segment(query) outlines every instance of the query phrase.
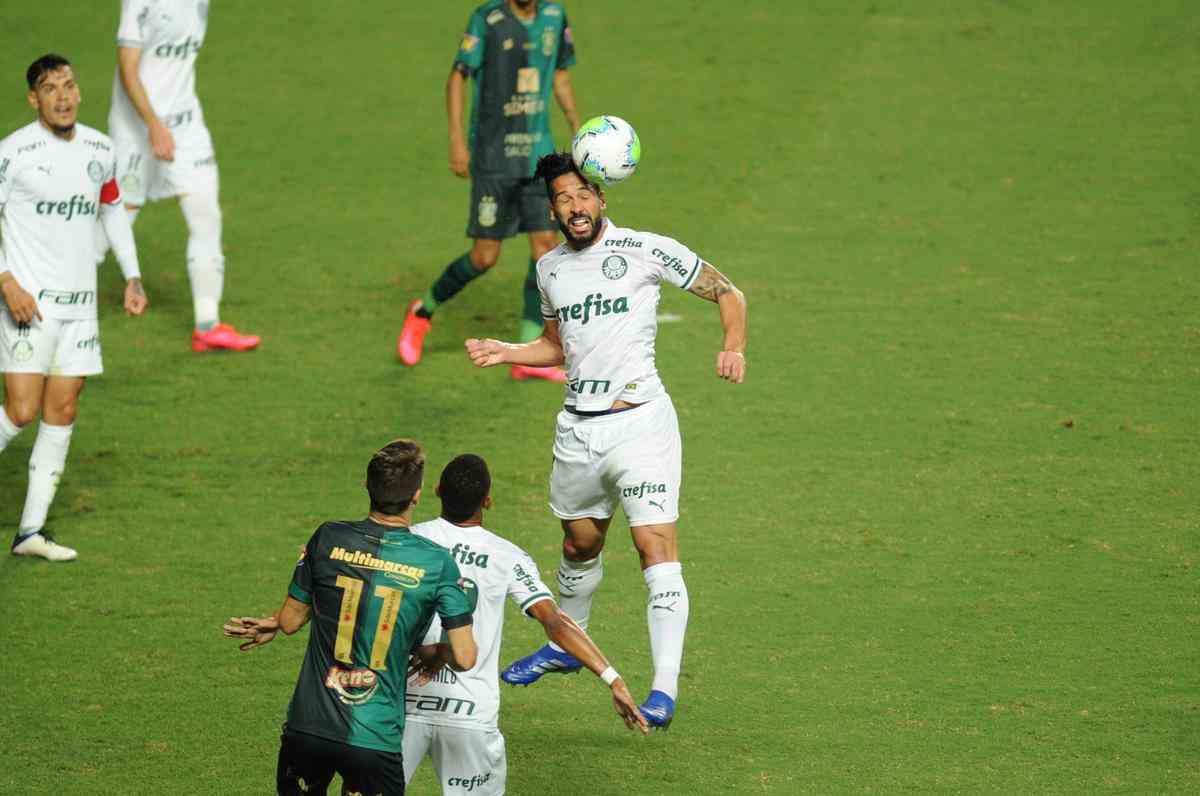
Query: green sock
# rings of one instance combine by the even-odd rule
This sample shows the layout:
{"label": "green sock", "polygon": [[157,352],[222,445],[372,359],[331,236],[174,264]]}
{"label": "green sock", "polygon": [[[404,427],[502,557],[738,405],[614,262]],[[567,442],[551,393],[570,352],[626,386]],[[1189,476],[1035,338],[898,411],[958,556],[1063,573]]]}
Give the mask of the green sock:
{"label": "green sock", "polygon": [[450,263],[422,298],[422,309],[431,315],[435,309],[458,293],[470,282],[482,275],[487,269],[477,269],[471,261],[468,252]]}
{"label": "green sock", "polygon": [[540,336],[544,328],[544,324],[541,314],[541,300],[536,281],[536,260],[531,258],[523,289],[523,308],[519,331],[519,342],[529,342]]}

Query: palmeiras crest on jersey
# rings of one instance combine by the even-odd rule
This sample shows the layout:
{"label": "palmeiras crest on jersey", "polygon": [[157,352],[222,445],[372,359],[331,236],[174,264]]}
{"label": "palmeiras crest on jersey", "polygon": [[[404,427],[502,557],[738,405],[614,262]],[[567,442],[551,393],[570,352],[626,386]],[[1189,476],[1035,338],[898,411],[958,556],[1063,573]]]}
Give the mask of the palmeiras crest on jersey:
{"label": "palmeiras crest on jersey", "polygon": [[619,255],[611,255],[603,260],[601,267],[603,275],[611,280],[616,280],[621,278],[626,274],[628,267],[626,259]]}
{"label": "palmeiras crest on jersey", "polygon": [[484,227],[492,227],[497,221],[498,204],[494,196],[486,195],[481,198],[478,207],[479,224]]}
{"label": "palmeiras crest on jersey", "polygon": [[90,179],[97,184],[102,184],[106,175],[105,169],[102,163],[97,160],[91,160],[87,166],[87,172]]}
{"label": "palmeiras crest on jersey", "polygon": [[13,345],[12,352],[13,361],[20,363],[28,362],[33,357],[34,349],[32,344],[27,339],[20,339]]}

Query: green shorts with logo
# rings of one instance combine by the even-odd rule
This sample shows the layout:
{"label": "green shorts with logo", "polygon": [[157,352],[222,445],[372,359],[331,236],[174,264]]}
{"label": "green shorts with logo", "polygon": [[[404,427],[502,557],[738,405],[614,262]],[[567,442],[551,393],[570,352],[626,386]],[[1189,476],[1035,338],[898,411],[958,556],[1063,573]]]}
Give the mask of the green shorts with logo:
{"label": "green shorts with logo", "polygon": [[523,186],[521,179],[480,177],[472,178],[471,200],[467,236],[473,239],[505,239],[524,232],[549,231],[557,229],[557,225],[550,215],[550,206],[546,197],[544,183],[539,179]]}

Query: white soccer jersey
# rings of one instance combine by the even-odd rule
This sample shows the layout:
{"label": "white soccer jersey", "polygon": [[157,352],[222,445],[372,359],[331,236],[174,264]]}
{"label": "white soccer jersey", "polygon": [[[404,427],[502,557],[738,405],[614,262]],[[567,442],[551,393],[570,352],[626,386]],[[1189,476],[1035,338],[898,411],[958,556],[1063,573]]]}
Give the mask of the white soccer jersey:
{"label": "white soccer jersey", "polygon": [[412,526],[411,531],[450,550],[463,578],[473,581],[479,598],[473,615],[472,631],[479,651],[475,668],[461,674],[445,668],[436,679],[423,686],[409,684],[406,699],[406,720],[488,730],[496,730],[499,708],[498,666],[506,595],[523,611],[538,602],[553,598],[542,580],[533,559],[516,545],[479,526],[461,527],[440,518]]}
{"label": "white soccer jersey", "polygon": [[0,241],[5,269],[11,271],[22,288],[33,295],[43,316],[65,320],[95,319],[97,281],[94,235],[101,203],[116,205],[122,200],[115,176],[115,156],[112,142],[105,134],[78,123],[71,142],[58,138],[36,120],[0,141]]}
{"label": "white soccer jersey", "polygon": [[688,290],[700,270],[700,258],[686,246],[666,236],[619,227],[606,218],[604,230],[591,247],[579,252],[562,243],[537,262],[537,276],[543,318],[557,320],[567,368],[566,404],[582,411],[603,411],[619,400],[641,404],[665,393],[655,365],[655,345],[660,287],[663,280]]}
{"label": "white soccer jersey", "polygon": [[[190,127],[202,125],[202,112],[195,88],[195,64],[205,37],[209,4],[206,0],[122,0],[117,45],[142,50],[138,73],[154,112],[177,137]],[[136,131],[146,134],[145,126],[121,84],[119,69],[114,77],[112,107],[109,120],[110,132],[115,136]]]}

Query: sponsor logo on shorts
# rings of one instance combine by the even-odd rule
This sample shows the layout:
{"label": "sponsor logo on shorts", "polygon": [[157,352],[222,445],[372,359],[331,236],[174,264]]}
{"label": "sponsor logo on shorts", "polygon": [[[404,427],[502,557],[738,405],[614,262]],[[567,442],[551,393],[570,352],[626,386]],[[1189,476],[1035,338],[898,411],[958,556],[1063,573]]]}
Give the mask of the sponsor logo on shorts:
{"label": "sponsor logo on shorts", "polygon": [[39,292],[38,301],[46,301],[61,306],[84,306],[95,303],[96,297],[95,291],[61,291],[44,289]]}
{"label": "sponsor logo on shorts", "polygon": [[594,318],[614,314],[620,314],[629,312],[628,298],[623,296],[612,299],[605,299],[601,293],[587,294],[582,302],[557,308],[556,313],[560,322],[564,323],[569,320],[579,320],[583,326]]}
{"label": "sponsor logo on shorts", "polygon": [[192,109],[178,113],[172,114],[162,118],[163,124],[168,128],[176,128],[191,123],[194,118],[194,113]]}
{"label": "sponsor logo on shorts", "polygon": [[415,710],[444,713],[456,715],[472,716],[476,708],[476,703],[470,700],[453,697],[440,697],[432,695],[423,695],[411,693],[406,693],[406,705],[409,710]]}
{"label": "sponsor logo on shorts", "polygon": [[97,216],[97,202],[90,201],[83,194],[75,194],[68,200],[58,201],[48,200],[38,201],[35,205],[35,211],[38,215],[49,216],[63,216],[68,221],[78,217]]}
{"label": "sponsor logo on shorts", "polygon": [[625,258],[619,255],[611,255],[603,260],[601,267],[602,272],[607,279],[616,280],[622,278],[626,273],[628,269],[628,264]]}
{"label": "sponsor logo on shorts", "polygon": [[467,792],[473,791],[477,787],[481,787],[491,779],[493,773],[489,772],[485,774],[475,774],[469,778],[463,777],[451,777],[447,779],[447,786],[460,788]]}
{"label": "sponsor logo on shorts", "polygon": [[621,493],[622,497],[642,498],[643,496],[651,494],[667,493],[667,487],[665,483],[655,483],[643,482],[638,485],[634,486],[623,487]]}
{"label": "sponsor logo on shorts", "polygon": [[355,705],[364,703],[371,699],[378,688],[378,677],[372,669],[363,668],[347,669],[334,665],[329,668],[326,674],[324,682],[325,687],[333,691],[338,700],[349,705]]}
{"label": "sponsor logo on shorts", "polygon": [[160,45],[153,50],[153,54],[160,58],[172,58],[185,59],[199,53],[203,43],[203,38],[194,39],[189,36],[182,41],[175,43],[165,43]]}
{"label": "sponsor logo on shorts", "polygon": [[24,363],[29,361],[33,358],[34,350],[33,345],[27,340],[23,339],[19,339],[12,347],[12,356],[14,361],[18,363]]}
{"label": "sponsor logo on shorts", "polygon": [[90,179],[97,184],[101,184],[105,181],[106,171],[102,163],[97,160],[91,160],[87,166],[87,173]]}
{"label": "sponsor logo on shorts", "polygon": [[478,219],[481,226],[486,227],[490,227],[495,225],[497,219],[498,209],[498,203],[495,197],[488,195],[484,195],[481,199],[478,205]]}
{"label": "sponsor logo on shorts", "polygon": [[79,341],[76,345],[76,348],[80,350],[99,350],[100,346],[99,336],[97,334],[87,339]]}
{"label": "sponsor logo on shorts", "polygon": [[216,166],[216,159],[215,154],[202,159],[196,160],[193,163],[193,167]]}

